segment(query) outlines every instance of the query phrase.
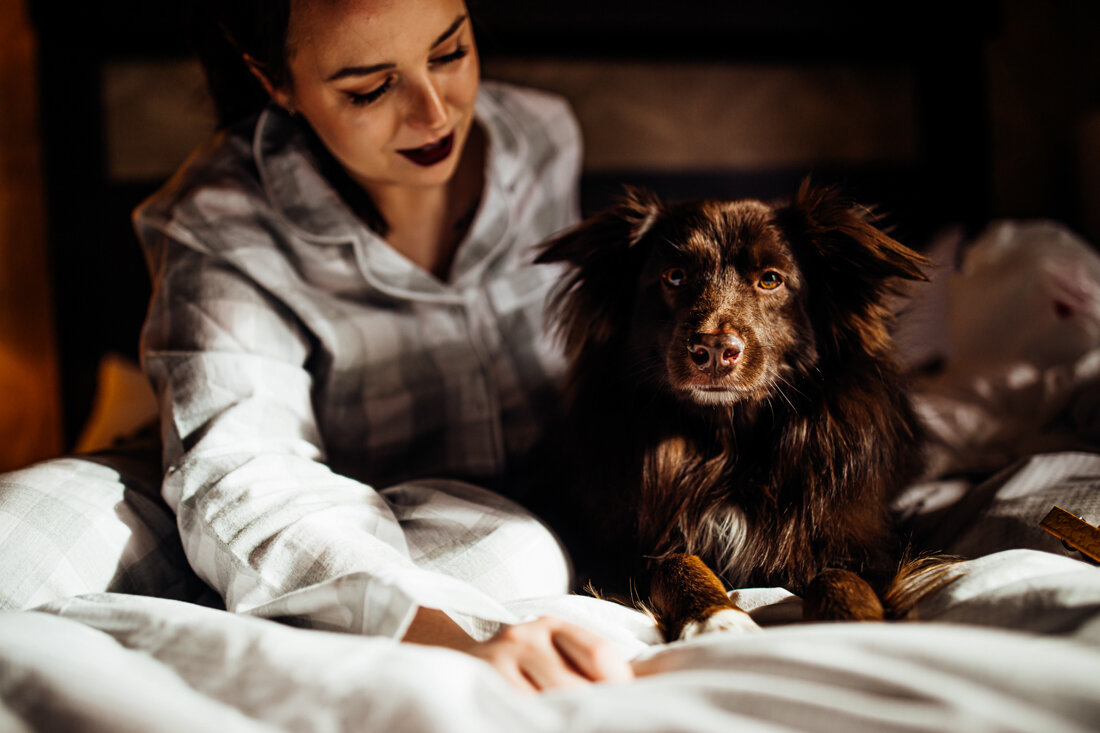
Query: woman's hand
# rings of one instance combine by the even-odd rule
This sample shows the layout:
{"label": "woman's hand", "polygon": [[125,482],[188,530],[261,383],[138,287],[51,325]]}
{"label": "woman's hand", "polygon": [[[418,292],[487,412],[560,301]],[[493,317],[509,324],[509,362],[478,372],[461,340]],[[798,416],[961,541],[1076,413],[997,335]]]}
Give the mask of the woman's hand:
{"label": "woman's hand", "polygon": [[407,642],[447,647],[468,653],[486,661],[518,689],[529,692],[561,687],[568,688],[603,681],[625,681],[634,677],[631,667],[608,641],[584,628],[553,618],[544,618],[508,627],[487,641],[475,642],[443,612],[431,609],[421,609],[403,640]]}

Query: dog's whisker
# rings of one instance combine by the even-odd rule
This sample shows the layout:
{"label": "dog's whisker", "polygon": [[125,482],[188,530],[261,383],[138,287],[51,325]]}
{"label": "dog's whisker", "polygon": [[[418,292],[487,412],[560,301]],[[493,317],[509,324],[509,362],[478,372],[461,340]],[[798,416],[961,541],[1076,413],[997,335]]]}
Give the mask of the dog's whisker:
{"label": "dog's whisker", "polygon": [[664,363],[658,358],[654,357],[649,359],[639,360],[631,364],[626,373],[632,378],[638,381],[650,381],[655,378],[662,378],[664,375]]}
{"label": "dog's whisker", "polygon": [[784,386],[789,388],[805,399],[806,395],[781,374],[776,374],[777,386],[777,392],[787,403],[793,412],[797,414],[798,410],[794,403],[786,393]]}

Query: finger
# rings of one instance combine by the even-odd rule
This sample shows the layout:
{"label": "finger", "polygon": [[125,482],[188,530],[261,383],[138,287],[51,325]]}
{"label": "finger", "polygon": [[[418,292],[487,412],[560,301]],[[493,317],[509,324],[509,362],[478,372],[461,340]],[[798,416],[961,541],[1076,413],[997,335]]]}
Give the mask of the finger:
{"label": "finger", "polygon": [[584,675],[552,644],[547,641],[545,645],[527,651],[519,661],[519,669],[540,691],[555,688],[576,688],[590,684],[591,680]]}
{"label": "finger", "polygon": [[635,660],[631,663],[631,667],[634,677],[645,677],[669,671],[666,660],[658,654],[657,656],[643,657]]}
{"label": "finger", "polygon": [[573,687],[588,683],[587,679],[580,674],[551,642],[551,630],[561,623],[554,619],[541,619],[505,628],[490,640],[477,645],[470,652],[486,660],[495,668],[516,688],[524,691],[541,690],[557,687]]}
{"label": "finger", "polygon": [[496,669],[512,687],[522,693],[529,694],[534,694],[540,691],[541,687],[533,680],[514,665],[506,664],[493,664],[494,669]]}
{"label": "finger", "polygon": [[633,678],[633,670],[629,664],[610,643],[601,637],[580,627],[566,625],[552,632],[552,641],[562,654],[579,672],[592,681],[622,682]]}

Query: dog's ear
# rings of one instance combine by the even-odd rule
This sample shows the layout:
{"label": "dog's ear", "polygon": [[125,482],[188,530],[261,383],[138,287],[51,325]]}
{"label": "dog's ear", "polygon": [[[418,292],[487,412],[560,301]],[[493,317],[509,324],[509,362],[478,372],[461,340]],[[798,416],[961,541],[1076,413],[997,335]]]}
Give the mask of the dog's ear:
{"label": "dog's ear", "polygon": [[922,269],[931,265],[927,259],[898,242],[875,225],[877,218],[870,210],[845,198],[834,189],[813,187],[807,178],[793,202],[777,209],[775,218],[788,237],[808,284],[808,310],[820,336],[819,347],[841,353],[887,354],[891,347],[889,328],[893,318],[893,298],[902,294],[903,281],[928,280]]}
{"label": "dog's ear", "polygon": [[832,187],[814,187],[808,178],[803,181],[796,198],[780,215],[792,239],[800,240],[810,245],[833,270],[843,270],[868,282],[877,282],[889,287],[893,279],[928,280],[923,270],[931,264],[927,259],[897,241],[876,226],[877,217],[871,210],[844,197]]}
{"label": "dog's ear", "polygon": [[557,330],[564,336],[567,355],[574,360],[585,347],[605,345],[618,333],[622,333],[634,292],[641,258],[635,256],[637,245],[655,225],[662,213],[662,204],[655,195],[645,189],[627,188],[624,195],[611,207],[591,217],[571,230],[544,243],[536,260],[540,263],[567,263],[570,269],[552,297],[548,314]]}
{"label": "dog's ear", "polygon": [[627,186],[621,197],[609,208],[589,218],[572,229],[543,243],[536,261],[540,263],[559,262],[568,262],[579,267],[597,259],[614,255],[615,251],[630,248],[639,242],[652,227],[661,212],[661,203],[653,193],[645,189]]}

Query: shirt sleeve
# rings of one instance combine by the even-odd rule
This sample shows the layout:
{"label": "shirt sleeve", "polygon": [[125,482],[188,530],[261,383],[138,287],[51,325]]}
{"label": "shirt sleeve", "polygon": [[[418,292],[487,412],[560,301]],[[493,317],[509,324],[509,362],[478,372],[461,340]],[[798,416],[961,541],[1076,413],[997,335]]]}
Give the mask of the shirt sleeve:
{"label": "shirt sleeve", "polygon": [[177,515],[185,552],[197,573],[223,596],[228,610],[270,617],[291,617],[301,625],[396,637],[402,636],[419,606],[438,607],[453,615],[493,622],[514,622],[506,609],[473,587],[413,564],[399,523],[384,498],[371,487],[329,470],[311,404],[311,336],[285,305],[226,262],[165,231],[148,227],[142,232],[154,277],[154,293],[142,338],[142,360],[160,401],[165,468],[163,495]]}

